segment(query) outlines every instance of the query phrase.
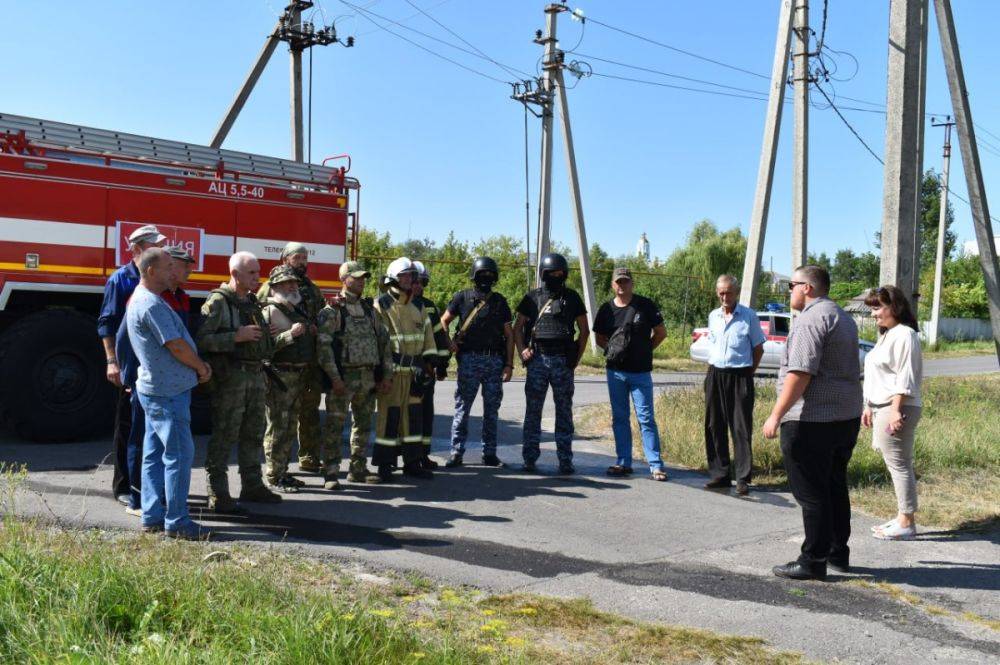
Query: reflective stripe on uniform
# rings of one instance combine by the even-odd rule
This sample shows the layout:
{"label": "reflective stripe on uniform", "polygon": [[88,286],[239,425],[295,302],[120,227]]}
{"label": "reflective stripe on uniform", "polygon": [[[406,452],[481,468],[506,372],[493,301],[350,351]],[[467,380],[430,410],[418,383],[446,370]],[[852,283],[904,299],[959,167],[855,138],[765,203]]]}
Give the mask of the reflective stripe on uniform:
{"label": "reflective stripe on uniform", "polygon": [[400,342],[415,341],[423,341],[424,337],[423,333],[397,333],[390,336],[391,340]]}
{"label": "reflective stripe on uniform", "polygon": [[376,437],[375,439],[375,443],[380,445],[391,446],[395,447],[400,445],[399,441],[395,439],[387,439]]}
{"label": "reflective stripe on uniform", "polygon": [[438,353],[437,349],[432,349],[423,352],[422,356],[437,355]]}
{"label": "reflective stripe on uniform", "polygon": [[410,436],[403,437],[403,443],[417,443],[422,442],[422,437],[418,435],[412,435]]}
{"label": "reflective stripe on uniform", "polygon": [[444,357],[446,357],[450,355],[450,351],[447,349],[441,349],[437,351],[437,355]]}

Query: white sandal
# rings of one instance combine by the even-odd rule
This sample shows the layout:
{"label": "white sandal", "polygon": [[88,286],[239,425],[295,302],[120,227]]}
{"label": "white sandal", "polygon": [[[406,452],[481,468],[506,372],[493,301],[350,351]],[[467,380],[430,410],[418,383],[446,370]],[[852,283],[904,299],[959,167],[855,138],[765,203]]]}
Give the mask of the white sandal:
{"label": "white sandal", "polygon": [[902,527],[897,524],[891,526],[878,532],[873,533],[873,537],[884,540],[910,540],[914,538],[916,534],[916,529],[915,525],[908,527]]}

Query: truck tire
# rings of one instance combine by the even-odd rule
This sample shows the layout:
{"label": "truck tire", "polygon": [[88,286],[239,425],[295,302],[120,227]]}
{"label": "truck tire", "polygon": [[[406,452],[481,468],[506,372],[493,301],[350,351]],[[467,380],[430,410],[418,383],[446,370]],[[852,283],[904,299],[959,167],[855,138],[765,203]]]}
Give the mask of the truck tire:
{"label": "truck tire", "polygon": [[38,442],[80,441],[110,430],[114,417],[115,389],[106,379],[106,367],[102,345],[96,333],[96,319],[77,311],[66,309],[51,309],[29,314],[10,326],[0,337],[0,420],[19,437]]}

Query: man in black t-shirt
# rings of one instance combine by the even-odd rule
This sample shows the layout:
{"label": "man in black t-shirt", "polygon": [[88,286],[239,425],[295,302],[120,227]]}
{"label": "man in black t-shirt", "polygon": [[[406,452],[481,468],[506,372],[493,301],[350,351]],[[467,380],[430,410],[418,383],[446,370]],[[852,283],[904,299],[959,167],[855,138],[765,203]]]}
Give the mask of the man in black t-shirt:
{"label": "man in black t-shirt", "polygon": [[526,409],[523,427],[523,447],[524,471],[533,472],[540,454],[541,414],[547,391],[551,385],[555,407],[555,436],[560,474],[571,474],[575,471],[572,461],[574,370],[586,348],[589,332],[584,303],[578,294],[565,286],[569,271],[566,259],[558,254],[548,254],[542,258],[539,271],[543,286],[526,294],[518,306],[514,330],[515,343],[527,370],[525,385]]}
{"label": "man in black t-shirt", "polygon": [[496,454],[497,442],[497,417],[503,393],[502,384],[511,380],[514,344],[511,323],[512,315],[505,296],[492,290],[499,276],[498,266],[490,257],[479,257],[472,263],[471,278],[476,287],[456,293],[440,320],[446,332],[452,320],[459,319],[458,328],[452,340],[451,351],[456,354],[458,365],[457,385],[455,394],[456,406],[451,432],[452,454],[445,467],[454,468],[462,465],[467,435],[469,414],[477,393],[482,387],[483,403],[482,438],[483,446],[482,463],[487,466],[500,467],[502,463]]}
{"label": "man in black t-shirt", "polygon": [[616,444],[617,462],[606,471],[611,476],[626,476],[632,474],[632,434],[629,413],[629,399],[631,395],[641,432],[645,456],[653,479],[664,482],[667,478],[660,455],[660,440],[653,407],[652,360],[653,351],[666,337],[663,319],[656,304],[649,299],[635,294],[631,271],[620,266],[613,271],[611,286],[616,296],[601,306],[595,318],[593,329],[597,337],[597,344],[605,350],[607,383],[612,410],[613,430]]}

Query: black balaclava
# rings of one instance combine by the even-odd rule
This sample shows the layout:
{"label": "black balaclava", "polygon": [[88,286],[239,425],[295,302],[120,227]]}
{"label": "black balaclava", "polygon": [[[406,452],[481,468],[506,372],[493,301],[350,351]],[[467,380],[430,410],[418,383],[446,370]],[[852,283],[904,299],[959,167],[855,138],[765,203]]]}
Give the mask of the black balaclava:
{"label": "black balaclava", "polygon": [[478,292],[485,294],[490,293],[498,278],[493,273],[486,271],[475,274],[474,283]]}
{"label": "black balaclava", "polygon": [[567,277],[566,275],[556,277],[550,272],[544,274],[542,280],[548,291],[559,291],[564,287]]}

